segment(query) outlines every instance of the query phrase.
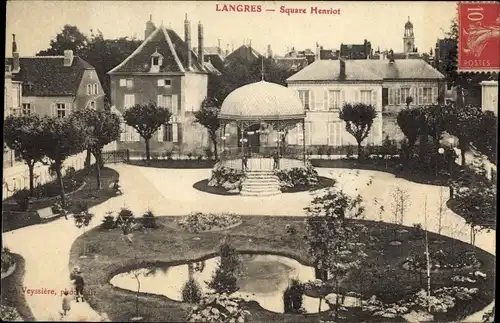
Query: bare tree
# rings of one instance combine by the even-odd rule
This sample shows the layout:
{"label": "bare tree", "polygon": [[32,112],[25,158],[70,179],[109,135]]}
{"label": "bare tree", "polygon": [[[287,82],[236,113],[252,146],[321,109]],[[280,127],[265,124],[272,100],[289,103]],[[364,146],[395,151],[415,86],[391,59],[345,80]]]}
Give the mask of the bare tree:
{"label": "bare tree", "polygon": [[404,221],[404,218],[408,209],[410,205],[410,196],[408,192],[404,189],[396,185],[392,192],[392,201],[391,205],[394,217],[394,223],[397,224],[402,225]]}
{"label": "bare tree", "polygon": [[443,191],[442,187],[440,187],[439,192],[439,197],[438,216],[438,234],[441,234],[442,226],[442,218],[444,211],[444,204]]}

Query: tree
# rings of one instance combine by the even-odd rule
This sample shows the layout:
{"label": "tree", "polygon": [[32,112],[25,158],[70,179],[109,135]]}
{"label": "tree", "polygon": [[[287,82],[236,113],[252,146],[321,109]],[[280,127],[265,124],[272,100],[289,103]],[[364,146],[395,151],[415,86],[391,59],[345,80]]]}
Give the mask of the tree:
{"label": "tree", "polygon": [[120,135],[120,126],[121,122],[119,117],[110,111],[106,110],[82,109],[73,113],[70,117],[83,121],[87,130],[89,135],[87,148],[94,156],[96,160],[95,167],[96,171],[97,187],[98,191],[101,187],[100,174],[100,170],[102,166],[102,150],[104,146],[118,139]]}
{"label": "tree", "polygon": [[213,276],[211,281],[207,283],[208,287],[220,294],[231,294],[235,292],[239,289],[237,286],[237,279],[236,275],[238,274],[240,265],[240,260],[239,256],[236,251],[229,243],[225,238],[221,244],[219,248],[220,263]]}
{"label": "tree", "polygon": [[88,134],[84,124],[81,122],[69,117],[60,118],[54,117],[44,117],[42,120],[42,139],[38,143],[44,155],[52,160],[51,168],[55,171],[60,186],[61,202],[63,207],[66,205],[64,188],[61,169],[64,161],[69,157],[84,150],[87,145]]}
{"label": "tree", "polygon": [[461,151],[461,165],[464,166],[466,165],[465,153],[469,148],[470,143],[474,141],[477,135],[482,113],[480,107],[459,105],[452,104],[454,105],[448,105],[445,120],[445,128],[448,133],[458,138],[458,147]]}
{"label": "tree", "polygon": [[[364,244],[360,242],[359,237],[360,226],[353,225],[348,223],[348,219],[359,218],[364,212],[364,208],[361,197],[351,198],[342,191],[335,187],[331,187],[325,194],[314,198],[309,206],[305,208],[308,215],[306,222],[306,238],[308,245],[308,249],[317,269],[325,272],[327,277],[331,273],[337,296],[336,305],[338,310],[339,301],[338,295],[341,294],[340,285],[341,281],[348,275],[350,271],[360,267],[361,261],[366,255],[363,251]],[[335,317],[339,311],[335,310]]]}
{"label": "tree", "polygon": [[35,115],[14,116],[10,115],[4,121],[4,141],[7,146],[18,153],[28,166],[29,176],[29,185],[30,195],[33,196],[34,192],[34,165],[38,162],[43,161],[44,153],[40,146],[42,139],[42,124],[40,118]]}
{"label": "tree", "polygon": [[163,125],[167,123],[172,115],[170,111],[164,108],[157,106],[153,101],[146,104],[138,104],[126,110],[123,114],[124,119],[127,124],[135,129],[145,141],[146,149],[146,159],[150,161],[150,152],[149,141],[154,133]]}
{"label": "tree", "polygon": [[425,122],[425,129],[424,133],[432,137],[434,141],[434,145],[436,149],[439,147],[443,132],[445,131],[446,121],[446,114],[448,109],[447,105],[432,105],[424,108]]}
{"label": "tree", "polygon": [[394,218],[394,223],[401,225],[404,223],[404,218],[409,207],[410,203],[410,196],[406,190],[398,186],[393,188],[392,194],[392,201],[391,205]]}
{"label": "tree", "polygon": [[65,24],[60,33],[57,34],[55,38],[51,40],[49,49],[44,50],[40,51],[36,56],[48,56],[63,55],[65,50],[72,50],[76,55],[80,55],[82,50],[87,46],[89,41],[87,37],[75,26]]}
{"label": "tree", "polygon": [[196,122],[204,126],[208,131],[211,140],[214,147],[214,151],[215,159],[218,160],[217,147],[217,131],[220,127],[218,116],[220,111],[220,106],[216,100],[217,99],[207,98],[202,101],[200,110],[196,111],[194,115],[196,119]]}
{"label": "tree", "polygon": [[397,118],[397,123],[399,127],[408,140],[408,144],[409,156],[412,153],[418,138],[423,132],[422,126],[424,121],[424,117],[422,109],[418,107],[413,107],[411,108],[403,109],[398,113]]}
{"label": "tree", "polygon": [[479,124],[476,135],[473,139],[473,146],[477,149],[483,154],[488,157],[489,161],[496,164],[497,154],[497,144],[498,122],[498,117],[491,111],[484,111],[480,117]]}
{"label": "tree", "polygon": [[377,113],[375,109],[372,105],[368,105],[363,103],[345,103],[338,117],[346,123],[346,131],[353,135],[357,141],[358,151],[358,159],[362,159],[361,142],[367,137],[369,133],[374,120],[377,115]]}

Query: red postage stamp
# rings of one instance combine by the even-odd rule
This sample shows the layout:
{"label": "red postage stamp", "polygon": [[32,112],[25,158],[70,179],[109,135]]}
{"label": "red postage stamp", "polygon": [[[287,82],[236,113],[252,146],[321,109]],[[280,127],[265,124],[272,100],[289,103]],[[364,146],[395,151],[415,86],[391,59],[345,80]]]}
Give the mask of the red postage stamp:
{"label": "red postage stamp", "polygon": [[458,2],[458,27],[459,31],[458,50],[458,72],[498,72],[500,69],[500,4],[493,2]]}

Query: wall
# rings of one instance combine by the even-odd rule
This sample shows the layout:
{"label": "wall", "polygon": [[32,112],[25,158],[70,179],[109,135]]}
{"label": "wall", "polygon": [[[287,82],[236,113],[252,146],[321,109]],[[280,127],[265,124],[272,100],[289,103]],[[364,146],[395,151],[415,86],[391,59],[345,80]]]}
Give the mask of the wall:
{"label": "wall", "polygon": [[[288,87],[295,90],[309,90],[315,92],[311,100],[311,110],[306,112],[306,123],[310,123],[310,139],[306,138],[306,142],[310,142],[311,145],[329,145],[328,137],[329,133],[328,124],[334,122],[340,122],[339,115],[339,110],[327,110],[328,105],[324,105],[325,95],[325,91],[334,90],[341,90],[340,110],[344,102],[355,102],[359,101],[359,94],[361,90],[368,90],[372,91],[372,103],[375,107],[378,116],[374,123],[371,132],[374,137],[372,140],[363,140],[364,145],[370,142],[370,144],[380,145],[383,140],[381,123],[382,113],[382,88],[380,83],[335,83],[312,84],[301,84],[299,83],[289,84]],[[342,145],[356,145],[354,137],[345,130],[345,122],[342,126],[341,140]],[[292,130],[289,136],[293,137],[298,135]],[[291,142],[295,142],[298,140],[290,137]]]}
{"label": "wall", "polygon": [[[155,133],[150,141],[150,148],[151,152],[162,154],[173,150],[185,154],[191,152],[201,154],[208,141],[208,136],[205,128],[194,122],[193,110],[196,111],[200,106],[207,93],[207,83],[208,77],[204,74],[187,73],[184,75],[133,75],[129,76],[115,75],[111,75],[111,97],[112,103],[120,111],[124,111],[124,94],[135,94],[135,103],[146,103],[150,101],[157,102],[157,95],[161,94],[166,95],[177,95],[178,101],[178,113],[177,118],[181,126],[181,141],[177,143],[162,141],[164,142],[158,142],[158,135]],[[141,137],[139,142],[117,142],[117,148],[140,152],[145,154],[145,145],[144,141]],[[119,87],[119,80],[124,79],[134,79],[133,88]],[[170,87],[158,87],[157,82],[158,79],[169,79],[173,82]]]}
{"label": "wall", "polygon": [[63,97],[38,97],[26,96],[22,98],[22,103],[30,103],[32,111],[36,114],[40,116],[53,116],[52,111],[52,104],[57,102],[58,103],[65,103],[69,108],[69,112],[73,109],[74,97],[69,96]]}
{"label": "wall", "polygon": [[[105,94],[101,84],[95,70],[85,70],[82,76],[82,78],[77,90],[77,97],[75,101],[75,109],[83,109],[88,105],[90,101],[94,101],[96,109],[104,109],[104,98]],[[87,93],[87,84],[98,84],[98,90],[97,94],[89,95]]]}

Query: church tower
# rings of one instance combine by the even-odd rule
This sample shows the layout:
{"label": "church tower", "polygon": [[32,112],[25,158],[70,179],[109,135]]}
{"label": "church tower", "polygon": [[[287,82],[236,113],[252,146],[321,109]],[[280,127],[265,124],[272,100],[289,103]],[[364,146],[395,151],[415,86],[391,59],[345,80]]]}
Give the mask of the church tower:
{"label": "church tower", "polygon": [[404,42],[404,53],[407,54],[415,51],[415,39],[413,29],[413,25],[410,21],[410,17],[408,17],[408,21],[405,24],[405,28],[403,40]]}

